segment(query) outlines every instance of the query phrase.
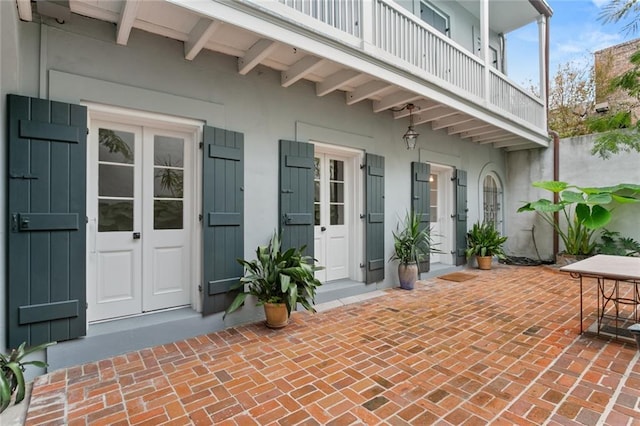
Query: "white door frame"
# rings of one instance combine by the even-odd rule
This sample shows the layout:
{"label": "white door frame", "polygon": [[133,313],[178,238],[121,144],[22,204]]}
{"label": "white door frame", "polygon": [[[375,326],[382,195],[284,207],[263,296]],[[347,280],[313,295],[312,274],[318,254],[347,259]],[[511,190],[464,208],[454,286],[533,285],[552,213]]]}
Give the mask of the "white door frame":
{"label": "white door frame", "polygon": [[452,179],[454,172],[454,167],[434,163],[430,163],[430,174],[438,174],[438,213],[439,233],[440,237],[436,237],[436,241],[440,241],[439,249],[442,253],[436,258],[438,263],[449,265],[454,265],[454,258],[450,253],[455,250],[455,222],[451,217],[455,209],[454,203],[455,201],[454,187],[452,183]]}
{"label": "white door frame", "polygon": [[364,274],[359,262],[364,257],[364,229],[363,222],[360,218],[360,214],[363,210],[364,206],[364,181],[360,167],[364,160],[364,151],[310,140],[314,146],[316,154],[334,155],[342,158],[345,162],[345,180],[352,183],[347,191],[348,195],[345,195],[345,203],[349,204],[348,214],[346,218],[348,222],[349,253],[348,276],[345,278],[355,281],[364,281]]}
{"label": "white door frame", "polygon": [[[204,122],[197,120],[130,109],[89,102],[80,103],[88,108],[88,127],[91,128],[91,124],[94,120],[113,122],[143,127],[147,126],[155,129],[181,132],[191,134],[193,142],[191,149],[192,166],[190,170],[184,170],[185,174],[189,173],[191,183],[191,211],[187,211],[183,220],[190,220],[190,248],[192,255],[189,261],[189,282],[190,304],[193,309],[199,311],[203,308],[198,287],[201,280],[202,262],[202,224],[197,220],[202,209],[202,185],[201,181],[202,171],[202,152],[199,148],[199,144],[202,140],[202,135]],[[97,231],[97,219],[88,217],[87,240],[87,285],[93,285],[91,276],[94,272],[90,266],[95,264],[95,247]],[[89,148],[87,154],[87,180],[97,177],[96,164],[92,164]],[[87,196],[87,212],[92,211],[90,205],[92,198]]]}

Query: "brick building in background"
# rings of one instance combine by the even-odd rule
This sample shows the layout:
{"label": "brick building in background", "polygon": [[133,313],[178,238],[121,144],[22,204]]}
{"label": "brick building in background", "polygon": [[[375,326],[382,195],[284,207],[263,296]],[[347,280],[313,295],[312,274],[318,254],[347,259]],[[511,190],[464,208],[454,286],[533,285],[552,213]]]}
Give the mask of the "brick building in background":
{"label": "brick building in background", "polygon": [[630,96],[624,91],[619,90],[613,91],[609,89],[608,84],[597,84],[602,81],[610,82],[612,78],[619,76],[631,69],[633,65],[631,64],[630,59],[631,55],[640,49],[640,39],[636,39],[594,52],[596,73],[604,73],[602,78],[596,77],[596,112],[605,112],[611,109],[618,110],[631,110],[631,119],[634,124],[640,117],[640,102],[635,98]]}

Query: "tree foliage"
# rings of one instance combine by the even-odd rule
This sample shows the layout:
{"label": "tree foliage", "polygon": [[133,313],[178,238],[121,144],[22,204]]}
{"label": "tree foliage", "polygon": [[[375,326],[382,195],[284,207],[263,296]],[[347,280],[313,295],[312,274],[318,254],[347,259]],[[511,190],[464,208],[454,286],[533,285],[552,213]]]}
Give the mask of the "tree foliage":
{"label": "tree foliage", "polygon": [[[595,139],[591,152],[593,155],[597,155],[604,159],[610,158],[612,154],[635,151],[640,153],[640,122],[636,121],[639,117],[633,117],[631,113],[632,108],[640,101],[640,50],[633,53],[630,58],[631,68],[619,76],[612,78],[609,85],[603,85],[609,93],[620,91],[627,94],[634,102],[615,103],[607,114],[588,120],[588,127],[591,132],[604,132]],[[622,31],[629,33],[637,32],[640,21],[640,5],[639,0],[612,0],[603,8],[600,18],[603,23],[615,23],[627,19],[628,20]]]}
{"label": "tree foliage", "polygon": [[549,96],[549,112],[548,119],[550,128],[559,133],[561,138],[582,135],[589,133],[585,118],[589,111],[593,109],[595,94],[594,89],[593,74],[588,67],[582,68],[574,63],[566,63],[559,66],[551,85]]}

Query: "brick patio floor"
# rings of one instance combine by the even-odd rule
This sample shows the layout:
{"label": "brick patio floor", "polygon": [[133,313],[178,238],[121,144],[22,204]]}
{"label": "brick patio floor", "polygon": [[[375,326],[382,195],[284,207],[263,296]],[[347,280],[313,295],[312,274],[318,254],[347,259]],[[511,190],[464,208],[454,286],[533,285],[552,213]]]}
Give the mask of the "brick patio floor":
{"label": "brick patio floor", "polygon": [[[274,332],[259,322],[54,372],[36,379],[27,419],[27,425],[80,425],[84,424],[155,425],[243,425],[264,424],[287,425],[414,424],[479,424],[622,425],[640,424],[640,356],[634,344],[579,334],[579,285],[575,280],[544,267],[521,268],[501,266],[491,271],[468,270],[477,277],[461,283],[434,279],[417,284],[414,291],[391,289],[379,297],[315,314],[295,313],[289,327]],[[584,311],[594,311],[595,285],[589,282],[584,288],[589,303]]]}

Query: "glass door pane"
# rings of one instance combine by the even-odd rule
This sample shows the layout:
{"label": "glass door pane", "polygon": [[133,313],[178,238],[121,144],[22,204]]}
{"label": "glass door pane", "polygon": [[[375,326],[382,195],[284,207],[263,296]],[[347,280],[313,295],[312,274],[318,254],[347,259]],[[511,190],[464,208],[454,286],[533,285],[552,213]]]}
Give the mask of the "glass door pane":
{"label": "glass door pane", "polygon": [[133,231],[134,223],[134,160],[135,138],[133,133],[124,131],[118,131],[99,127],[98,179],[98,232],[110,232]]}
{"label": "glass door pane", "polygon": [[183,229],[184,167],[184,139],[155,135],[154,140],[154,229]]}

